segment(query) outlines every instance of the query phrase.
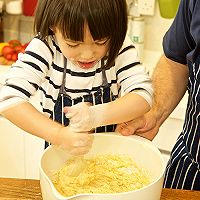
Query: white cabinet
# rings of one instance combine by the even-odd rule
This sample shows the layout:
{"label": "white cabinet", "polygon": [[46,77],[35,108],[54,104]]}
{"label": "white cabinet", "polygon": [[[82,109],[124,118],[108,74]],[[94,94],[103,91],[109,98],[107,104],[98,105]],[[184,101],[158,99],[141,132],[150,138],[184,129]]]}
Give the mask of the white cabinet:
{"label": "white cabinet", "polygon": [[4,118],[0,117],[0,154],[0,177],[26,178],[31,179],[39,179],[39,160],[44,150],[44,140],[29,134],[15,126],[11,122]]}
{"label": "white cabinet", "polygon": [[6,119],[2,117],[0,117],[0,177],[9,177],[24,178],[25,176],[25,171],[24,146],[24,135],[23,131],[14,125]]}

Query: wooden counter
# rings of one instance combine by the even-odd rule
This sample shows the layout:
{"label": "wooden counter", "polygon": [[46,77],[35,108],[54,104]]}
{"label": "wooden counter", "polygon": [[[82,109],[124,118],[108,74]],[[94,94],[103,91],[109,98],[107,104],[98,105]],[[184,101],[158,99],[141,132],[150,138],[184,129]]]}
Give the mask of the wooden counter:
{"label": "wooden counter", "polygon": [[[16,179],[4,178],[0,178],[0,200],[42,200],[40,187],[39,182],[38,180],[32,180]],[[161,200],[196,200],[200,199],[200,191],[181,190],[167,189],[163,189],[161,197]]]}

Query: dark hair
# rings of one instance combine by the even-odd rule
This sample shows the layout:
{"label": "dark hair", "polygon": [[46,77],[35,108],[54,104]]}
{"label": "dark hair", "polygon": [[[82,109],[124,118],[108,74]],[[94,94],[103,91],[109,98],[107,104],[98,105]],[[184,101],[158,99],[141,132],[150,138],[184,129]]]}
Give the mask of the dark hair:
{"label": "dark hair", "polygon": [[92,36],[94,40],[106,38],[110,38],[110,48],[109,48],[107,64],[106,68],[110,68],[114,63],[114,61],[120,50],[124,41],[127,30],[127,11],[126,0],[39,0],[35,14],[34,29],[37,34],[40,33],[41,39],[45,39],[49,35],[54,35],[52,29],[56,27],[60,30],[64,38],[69,38],[76,41],[83,41],[84,35],[84,28],[85,22],[87,22]]}

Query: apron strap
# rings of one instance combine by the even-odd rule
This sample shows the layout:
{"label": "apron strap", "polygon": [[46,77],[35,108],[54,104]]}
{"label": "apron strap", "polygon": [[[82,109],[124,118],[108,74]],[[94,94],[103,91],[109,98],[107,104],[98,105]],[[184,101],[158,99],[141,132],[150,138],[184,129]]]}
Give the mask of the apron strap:
{"label": "apron strap", "polygon": [[103,58],[102,57],[101,62],[102,76],[102,86],[105,87],[109,85],[107,79],[105,71],[105,59]]}
{"label": "apron strap", "polygon": [[64,56],[64,64],[63,77],[61,86],[59,92],[61,94],[65,94],[65,86],[66,78],[67,64],[67,60]]}

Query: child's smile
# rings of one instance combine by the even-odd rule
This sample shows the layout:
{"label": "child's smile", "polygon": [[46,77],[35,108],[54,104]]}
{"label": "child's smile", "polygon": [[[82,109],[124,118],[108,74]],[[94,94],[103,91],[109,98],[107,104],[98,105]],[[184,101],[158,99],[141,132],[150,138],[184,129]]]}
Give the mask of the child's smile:
{"label": "child's smile", "polygon": [[98,61],[85,62],[81,62],[79,61],[77,62],[80,67],[84,69],[88,69],[94,67],[94,66],[97,62]]}

